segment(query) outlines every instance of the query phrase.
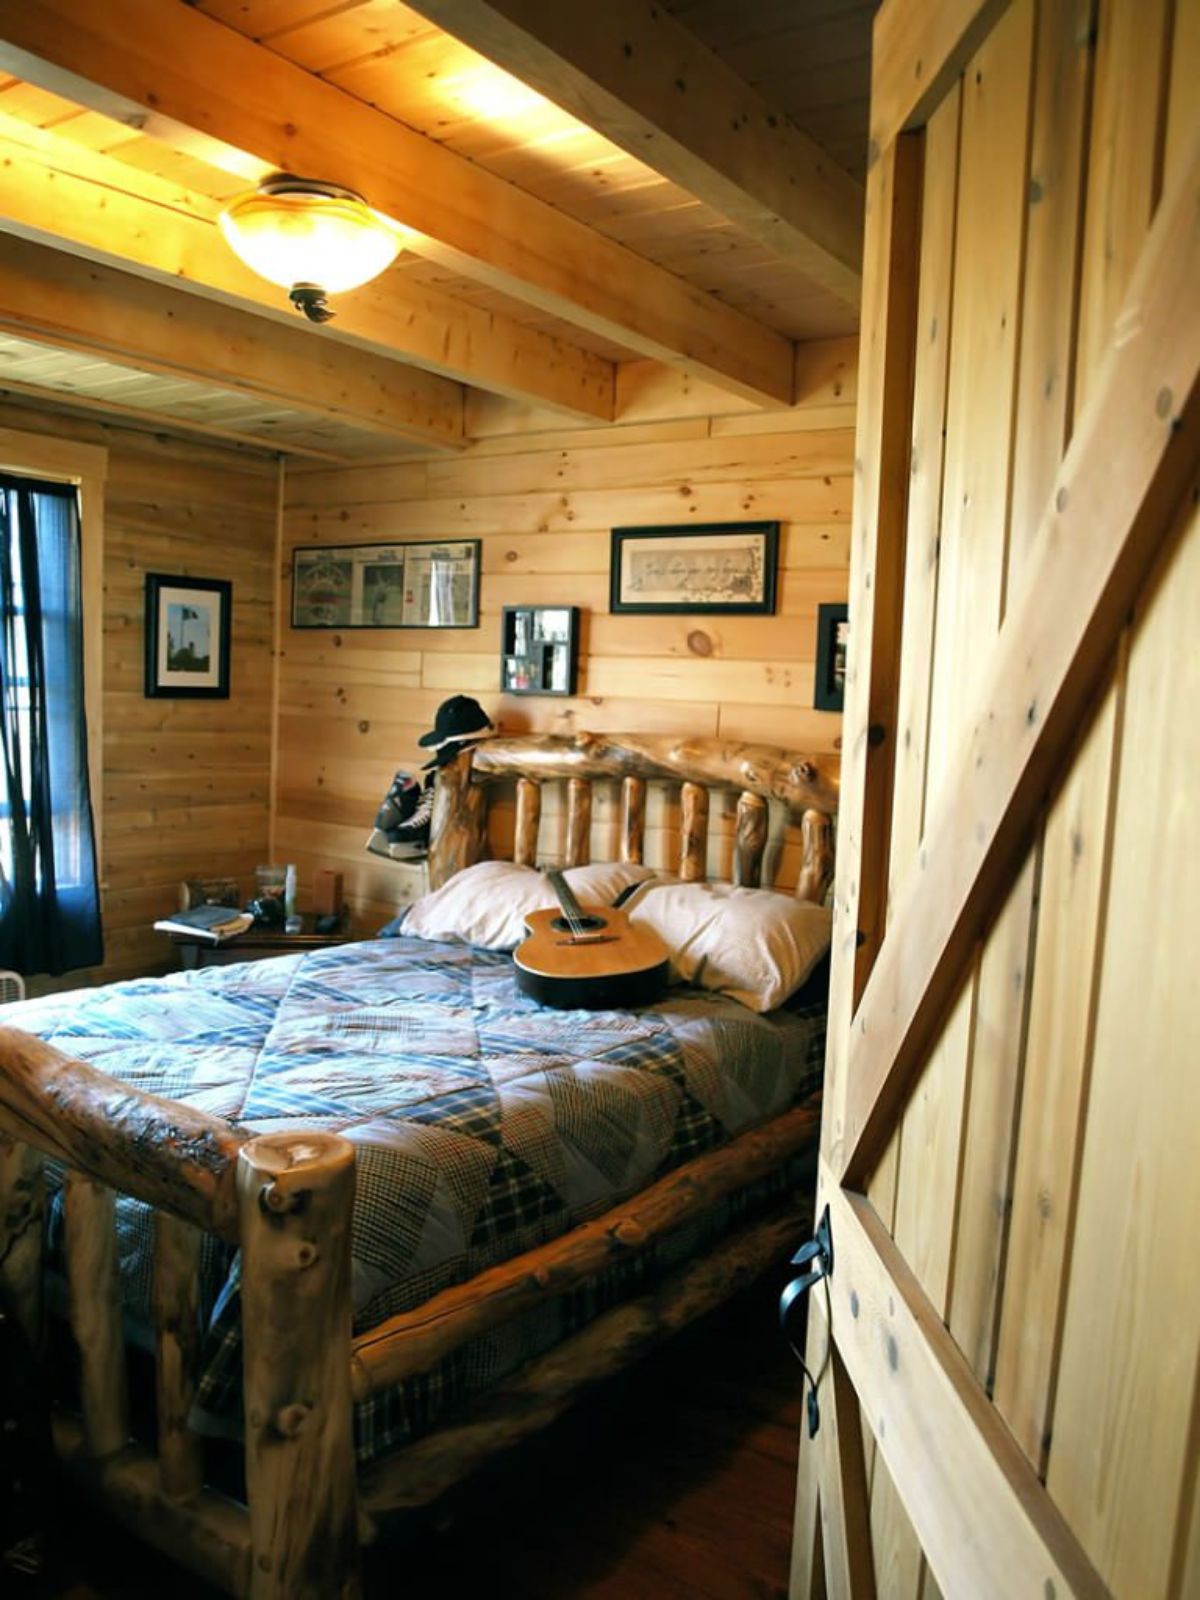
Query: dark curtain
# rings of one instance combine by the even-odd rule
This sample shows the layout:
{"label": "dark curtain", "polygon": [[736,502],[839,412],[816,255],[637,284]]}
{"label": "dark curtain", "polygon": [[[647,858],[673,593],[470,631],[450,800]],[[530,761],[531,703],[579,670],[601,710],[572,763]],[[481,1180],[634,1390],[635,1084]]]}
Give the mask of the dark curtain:
{"label": "dark curtain", "polygon": [[0,966],[21,972],[57,974],[103,961],[88,764],[83,683],[83,641],[78,496],[74,486],[0,474]]}

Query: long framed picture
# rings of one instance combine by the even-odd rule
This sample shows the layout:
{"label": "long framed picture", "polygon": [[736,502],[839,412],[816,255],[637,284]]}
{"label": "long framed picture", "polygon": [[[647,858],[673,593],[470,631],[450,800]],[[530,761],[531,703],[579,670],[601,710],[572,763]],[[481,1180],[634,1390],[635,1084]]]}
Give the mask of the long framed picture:
{"label": "long framed picture", "polygon": [[293,628],[465,628],[478,626],[480,540],[434,541],[297,548],[293,553],[292,622]]}
{"label": "long framed picture", "polygon": [[610,611],[616,613],[774,613],[779,537],[779,522],[740,523],[616,528],[612,530],[610,581]]}
{"label": "long framed picture", "polygon": [[145,583],[145,697],[202,698],[229,698],[232,583],[228,581],[147,573]]}
{"label": "long framed picture", "polygon": [[825,603],[818,606],[816,675],[814,689],[814,709],[840,712],[843,710],[848,634],[848,605],[844,603]]}

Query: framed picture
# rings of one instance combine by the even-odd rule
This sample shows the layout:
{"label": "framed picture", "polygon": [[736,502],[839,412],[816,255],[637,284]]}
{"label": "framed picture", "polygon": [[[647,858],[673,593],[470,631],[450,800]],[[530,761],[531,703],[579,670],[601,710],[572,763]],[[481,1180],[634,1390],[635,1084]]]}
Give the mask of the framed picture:
{"label": "framed picture", "polygon": [[828,603],[818,605],[816,678],[814,692],[814,709],[839,712],[843,711],[848,633],[848,605],[844,603]]}
{"label": "framed picture", "polygon": [[228,581],[147,573],[145,583],[145,697],[208,698],[229,698],[232,584]]}
{"label": "framed picture", "polygon": [[579,608],[574,606],[505,606],[502,615],[502,652],[501,689],[508,694],[572,695],[576,692]]}
{"label": "framed picture", "polygon": [[293,552],[292,623],[293,628],[462,628],[478,626],[480,540],[466,540],[298,548]]}
{"label": "framed picture", "polygon": [[612,532],[610,582],[610,611],[629,613],[774,613],[779,535],[779,522],[615,528]]}

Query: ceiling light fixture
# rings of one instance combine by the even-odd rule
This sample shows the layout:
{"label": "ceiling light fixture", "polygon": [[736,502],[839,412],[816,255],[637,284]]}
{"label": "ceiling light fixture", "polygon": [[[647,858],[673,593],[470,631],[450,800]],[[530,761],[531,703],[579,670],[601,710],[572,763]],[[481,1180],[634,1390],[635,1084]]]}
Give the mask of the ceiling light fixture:
{"label": "ceiling light fixture", "polygon": [[290,301],[310,320],[321,324],[334,316],[325,296],[359,287],[380,274],[394,260],[402,245],[398,225],[374,210],[353,191],[328,183],[277,172],[262,180],[256,189],[232,200],[218,218],[225,238],[238,257],[257,274],[289,291]]}

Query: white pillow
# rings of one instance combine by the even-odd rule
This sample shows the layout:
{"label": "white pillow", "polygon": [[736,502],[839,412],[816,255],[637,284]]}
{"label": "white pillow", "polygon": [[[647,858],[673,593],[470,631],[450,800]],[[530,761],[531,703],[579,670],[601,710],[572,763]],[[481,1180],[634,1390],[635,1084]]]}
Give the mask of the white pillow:
{"label": "white pillow", "polygon": [[671,950],[672,977],[677,981],[691,983],[729,995],[756,1012],[765,1012],[781,1005],[806,981],[831,944],[832,914],[826,908],[774,891],[707,883],[655,882],[639,890],[625,908],[632,922],[655,930]]}
{"label": "white pillow", "polygon": [[[483,949],[511,950],[525,938],[524,916],[529,912],[554,906],[559,902],[543,873],[533,868],[502,861],[485,861],[459,871],[441,887],[416,901],[409,909],[399,932],[427,940],[461,941]],[[633,863],[597,863],[565,870],[566,881],[581,904],[610,905],[628,886],[654,878],[653,870]]]}

